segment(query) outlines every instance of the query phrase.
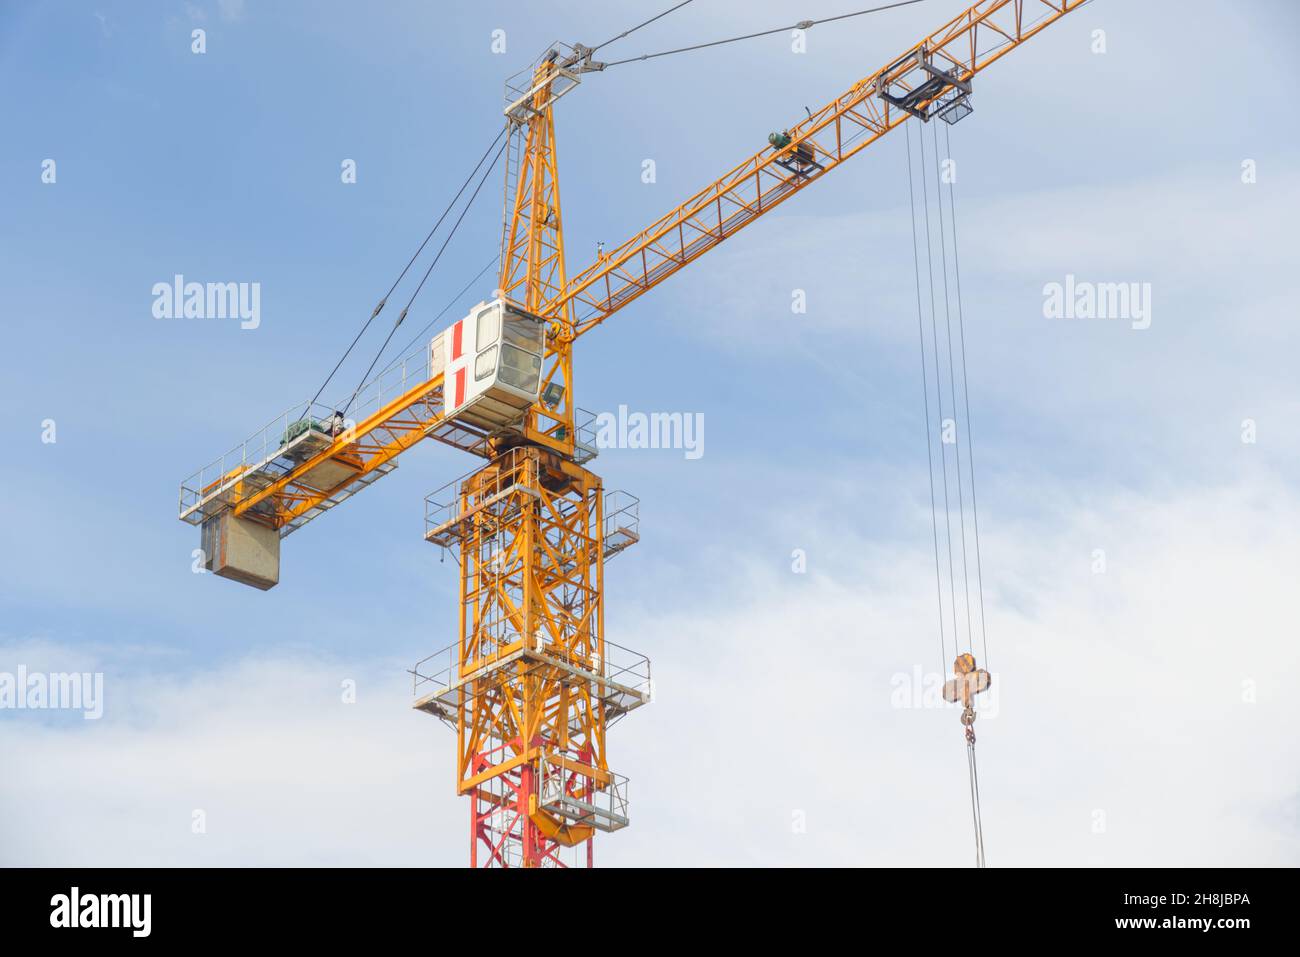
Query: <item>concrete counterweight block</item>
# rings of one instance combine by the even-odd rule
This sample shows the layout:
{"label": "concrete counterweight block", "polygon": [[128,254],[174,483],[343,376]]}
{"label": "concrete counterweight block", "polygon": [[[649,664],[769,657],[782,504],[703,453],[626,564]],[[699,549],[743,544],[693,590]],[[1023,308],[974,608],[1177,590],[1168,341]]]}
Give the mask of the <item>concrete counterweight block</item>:
{"label": "concrete counterweight block", "polygon": [[249,519],[236,516],[228,510],[202,523],[202,546],[205,557],[205,567],[217,575],[263,590],[268,590],[279,582],[280,538],[278,530]]}

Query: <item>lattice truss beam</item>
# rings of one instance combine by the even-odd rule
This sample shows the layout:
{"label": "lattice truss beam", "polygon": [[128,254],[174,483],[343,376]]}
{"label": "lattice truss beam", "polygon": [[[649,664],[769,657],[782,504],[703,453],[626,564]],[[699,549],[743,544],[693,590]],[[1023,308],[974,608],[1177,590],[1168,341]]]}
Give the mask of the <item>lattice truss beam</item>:
{"label": "lattice truss beam", "polygon": [[[568,762],[563,786],[568,797],[588,800],[609,781],[604,739],[607,725],[600,686],[586,676],[601,674],[605,650],[603,630],[603,489],[596,475],[538,448],[516,448],[471,476],[461,486],[459,546],[462,609],[457,677],[463,684],[457,716],[458,790],[473,795],[475,843],[489,846],[487,862],[504,863],[514,854],[534,863],[591,836],[592,828],[563,820],[539,807],[539,776],[547,772],[547,757]],[[512,841],[522,846],[517,855],[506,848]]]}
{"label": "lattice truss beam", "polygon": [[[377,403],[377,409],[328,439],[314,433],[291,441],[286,433],[277,451],[269,427],[239,449],[182,485],[181,519],[197,524],[230,508],[235,514],[281,530],[283,537],[395,468],[399,455],[426,437],[485,457],[489,453],[486,433],[477,427],[445,418],[443,375],[439,373],[421,375],[415,383],[397,390],[393,398]],[[294,447],[309,438],[314,444],[309,455]],[[288,415],[280,421],[281,428],[290,422]],[[209,473],[216,477],[199,479]]]}
{"label": "lattice truss beam", "polygon": [[853,156],[915,114],[879,95],[888,90],[903,93],[917,90],[933,76],[917,68],[918,56],[967,86],[973,76],[1087,0],[982,0],[919,42],[898,59],[855,84],[851,89],[788,130],[790,143],[779,149],[764,149],[751,156],[640,232],[602,255],[539,307],[546,314],[571,308],[575,314],[574,336],[583,334],[780,203]]}
{"label": "lattice truss beam", "polygon": [[[564,475],[564,484],[552,489],[557,472],[542,483],[542,454],[516,453],[505,464],[488,466],[467,482],[463,507],[468,511],[478,508],[476,498],[497,496],[499,484],[508,483],[505,496],[474,512],[460,553],[462,582],[461,663],[465,678],[516,652],[541,652],[592,673],[603,653],[602,562],[599,517],[601,490],[598,477],[574,465],[551,460],[578,476]],[[604,716],[592,705],[590,688],[574,685],[567,673],[538,665],[526,655],[476,681],[464,712],[465,733],[460,759],[462,782],[475,755],[489,750],[493,742],[529,742],[526,751],[541,741],[558,750],[582,750],[604,768]]]}
{"label": "lattice truss beam", "polygon": [[[518,166],[512,195],[506,195],[510,215],[504,233],[500,287],[502,295],[540,315],[542,303],[555,297],[565,284],[563,243],[553,116],[546,101],[548,93],[544,82],[549,65],[539,67],[535,116],[526,124],[512,125],[511,138],[523,138],[522,150],[512,148],[511,155]],[[507,189],[512,178],[507,172]]]}
{"label": "lattice truss beam", "polygon": [[[236,515],[250,515],[276,527],[293,526],[315,509],[331,507],[330,499],[336,489],[315,487],[305,479],[320,465],[330,459],[355,463],[356,473],[346,478],[345,486],[359,482],[393,462],[403,452],[434,431],[433,427],[442,421],[443,403],[442,377],[440,372],[432,379],[415,387],[345,433],[301,465],[261,489],[249,489],[249,494],[237,496],[234,504]],[[483,437],[458,426],[449,443],[458,447],[478,445]]]}
{"label": "lattice truss beam", "polygon": [[527,122],[509,121],[511,142],[507,155],[506,190],[507,218],[503,229],[501,269],[499,283],[499,295],[550,321],[548,348],[542,382],[542,395],[557,389],[558,400],[530,409],[525,426],[525,435],[550,447],[571,454],[573,446],[573,398],[571,354],[572,318],[567,302],[547,310],[543,304],[556,299],[567,283],[553,111],[554,94],[551,86],[559,76],[559,69],[553,61],[545,59],[535,68],[532,107]]}

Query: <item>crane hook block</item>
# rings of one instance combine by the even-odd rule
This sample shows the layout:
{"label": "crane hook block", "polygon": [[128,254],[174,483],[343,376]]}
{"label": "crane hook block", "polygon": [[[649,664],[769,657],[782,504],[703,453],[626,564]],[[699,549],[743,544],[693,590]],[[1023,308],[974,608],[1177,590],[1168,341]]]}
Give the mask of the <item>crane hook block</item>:
{"label": "crane hook block", "polygon": [[953,669],[954,677],[946,682],[943,689],[943,699],[953,704],[960,702],[963,706],[961,718],[962,724],[969,728],[975,722],[974,696],[988,689],[991,684],[991,676],[988,671],[978,668],[974,656],[968,652],[958,656],[954,662]]}

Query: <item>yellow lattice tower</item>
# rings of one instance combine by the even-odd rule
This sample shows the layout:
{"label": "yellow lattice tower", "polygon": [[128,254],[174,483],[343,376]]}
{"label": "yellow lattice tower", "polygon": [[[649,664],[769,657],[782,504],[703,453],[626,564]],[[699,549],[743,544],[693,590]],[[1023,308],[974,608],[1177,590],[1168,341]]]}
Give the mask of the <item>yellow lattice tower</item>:
{"label": "yellow lattice tower", "polygon": [[636,541],[635,501],[628,498],[607,512],[602,480],[579,463],[592,452],[575,442],[571,381],[572,326],[567,306],[557,315],[538,314],[540,305],[563,288],[566,282],[551,104],[566,71],[550,56],[537,65],[527,97],[511,114],[514,181],[509,174],[499,297],[548,323],[541,401],[530,409],[521,428],[492,435],[490,463],[452,486],[453,500],[434,506],[427,539],[452,549],[459,557],[462,609],[459,640],[449,658],[446,684],[422,701],[423,707],[457,726],[458,791],[471,797],[471,863],[475,866],[544,866],[566,864],[564,848],[576,848],[576,862],[591,864],[593,832],[627,825],[627,779],[609,771],[605,736],[609,723],[649,699],[649,661],[605,641],[603,607],[604,560]]}
{"label": "yellow lattice tower", "polygon": [[553,313],[543,312],[543,304],[557,299],[567,283],[552,104],[576,79],[576,75],[558,65],[554,55],[548,54],[532,73],[532,87],[506,111],[511,140],[507,155],[507,215],[503,230],[501,267],[498,296],[549,322],[547,363],[543,373],[541,391],[553,401],[533,406],[527,415],[524,433],[527,438],[571,457],[573,453],[572,356],[573,326],[571,305],[566,302]]}

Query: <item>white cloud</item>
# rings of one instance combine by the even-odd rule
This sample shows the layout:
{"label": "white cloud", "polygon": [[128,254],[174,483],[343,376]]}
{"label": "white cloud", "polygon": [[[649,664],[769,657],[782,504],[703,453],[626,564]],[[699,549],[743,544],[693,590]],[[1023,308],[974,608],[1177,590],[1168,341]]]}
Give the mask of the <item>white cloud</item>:
{"label": "white cloud", "polygon": [[[1005,865],[1295,864],[1300,856],[1294,817],[1297,766],[1288,727],[1288,676],[1300,663],[1294,636],[1287,628],[1290,584],[1300,570],[1290,539],[1300,512],[1294,494],[1270,481],[1160,500],[1121,496],[1082,503],[1050,502],[1056,521],[985,526],[984,559],[992,665],[1000,684],[999,715],[978,726],[986,835],[991,863]],[[972,854],[960,729],[954,711],[892,711],[886,701],[892,673],[937,666],[932,556],[924,549],[888,556],[851,537],[809,548],[810,568],[836,570],[818,579],[745,570],[748,587],[715,584],[735,608],[671,616],[659,622],[659,705],[640,719],[637,741],[689,742],[651,760],[637,753],[641,827],[621,846],[629,860],[863,864],[968,864]],[[1093,576],[1090,555],[1097,546],[1107,551],[1108,572]],[[807,813],[807,834],[790,834],[793,811]],[[1091,831],[1095,810],[1105,812],[1106,832]],[[1255,703],[1242,700],[1246,681],[1254,682]],[[664,827],[681,839],[664,841]]]}
{"label": "white cloud", "polygon": [[[1250,282],[1287,270],[1293,258],[1287,212],[1300,204],[1293,168],[1274,170],[1269,182],[1243,186],[1233,164],[1213,168],[1182,169],[1120,185],[1082,183],[1031,190],[1008,189],[998,180],[959,183],[956,198],[964,293],[1009,282],[1025,282],[1030,295],[1016,312],[1042,322],[1041,286],[1070,272],[1100,281],[1157,281],[1163,320],[1181,324],[1194,320],[1209,333],[1224,317],[1211,310],[1180,312],[1178,307],[1210,287],[1231,294],[1232,301],[1268,299],[1270,286],[1252,287]],[[887,171],[903,186],[902,205],[859,213],[810,215],[785,206],[772,223],[757,225],[711,255],[711,268],[687,271],[675,292],[683,301],[707,304],[707,322],[700,322],[699,310],[683,316],[683,325],[698,334],[748,350],[787,350],[789,336],[755,335],[756,317],[771,317],[822,333],[865,335],[910,344],[915,333],[916,300],[904,161],[897,152]],[[791,316],[791,288],[808,291],[808,315]],[[880,147],[901,151],[901,132]],[[979,301],[968,304],[972,316],[980,315]],[[942,281],[936,244],[936,282]],[[957,157],[971,149],[955,143]]]}
{"label": "white cloud", "polygon": [[[978,725],[986,835],[993,865],[1290,864],[1300,863],[1289,679],[1300,663],[1286,596],[1300,569],[1293,542],[1300,501],[1278,482],[1258,481],[1164,498],[1114,496],[1034,503],[1051,521],[995,518],[985,525],[984,558],[992,664],[999,683],[999,713]],[[916,547],[894,551],[848,533],[800,536],[809,554],[809,575],[764,569],[745,559],[717,572],[708,602],[611,622],[621,643],[652,653],[658,698],[611,731],[611,766],[630,776],[634,826],[596,845],[603,864],[968,864],[971,843],[960,727],[952,710],[899,710],[889,706],[892,675],[939,667],[927,515],[916,514]],[[143,665],[109,678],[107,716],[96,723],[0,718],[0,746],[9,770],[0,784],[4,864],[289,863],[464,864],[467,807],[451,793],[451,735],[413,711],[397,664],[380,671],[284,652],[182,677]],[[5,650],[53,668],[64,652],[46,645]],[[358,678],[358,704],[339,703],[339,681]],[[208,812],[208,834],[189,833],[194,808]],[[1094,576],[1090,556],[1106,549],[1108,571]],[[794,813],[806,815],[807,833],[791,833]],[[1093,833],[1093,812],[1105,812],[1106,832]]]}
{"label": "white cloud", "polygon": [[[429,717],[410,711],[409,685],[399,669],[355,668],[298,654],[277,657],[261,657],[187,675],[156,673],[145,663],[125,669],[112,660],[104,661],[107,715],[84,735],[48,715],[28,713],[0,718],[0,752],[7,756],[0,796],[4,831],[0,864],[55,863],[72,865],[389,864],[421,865],[458,862],[464,852],[464,807],[448,789],[452,735]],[[82,652],[29,643],[24,649],[6,648],[0,662],[41,660],[43,667],[95,667]],[[357,680],[357,703],[342,704],[341,681]],[[206,814],[206,834],[191,833],[193,811]]]}
{"label": "white cloud", "polygon": [[237,21],[243,18],[244,12],[244,0],[217,0],[217,6],[221,19],[227,21]]}

